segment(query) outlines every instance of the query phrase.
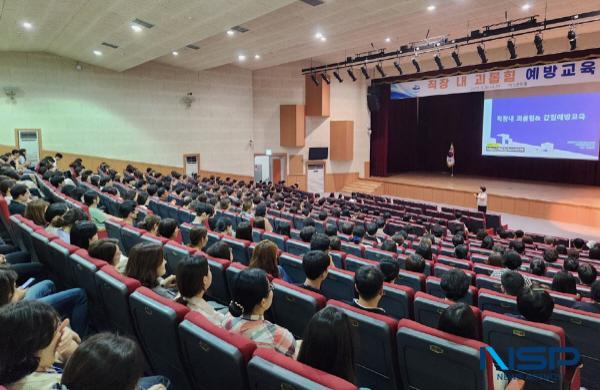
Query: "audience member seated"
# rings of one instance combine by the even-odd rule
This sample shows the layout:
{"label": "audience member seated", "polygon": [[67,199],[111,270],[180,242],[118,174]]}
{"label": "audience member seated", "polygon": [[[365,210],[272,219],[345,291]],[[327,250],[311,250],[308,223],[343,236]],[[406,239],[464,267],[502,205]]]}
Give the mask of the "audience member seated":
{"label": "audience member seated", "polygon": [[488,235],[489,236],[486,236],[482,239],[481,248],[491,250],[494,246],[494,241],[493,237]]}
{"label": "audience member seated", "polygon": [[49,205],[49,203],[41,199],[37,199],[31,201],[27,204],[25,212],[24,217],[34,222],[37,226],[46,227],[45,213]]}
{"label": "audience member seated", "polygon": [[522,255],[525,251],[525,245],[521,239],[516,239],[518,240],[512,240],[509,244],[508,246],[509,250],[512,250],[516,252],[520,255]]}
{"label": "audience member seated", "polygon": [[577,293],[577,282],[574,276],[570,272],[562,270],[555,274],[552,282],[551,289],[554,291],[576,295]]}
{"label": "audience member seated", "polygon": [[593,282],[591,286],[591,302],[581,301],[575,303],[572,307],[575,309],[582,310],[594,313],[600,314],[600,280],[596,280],[598,281]]}
{"label": "audience member seated", "polygon": [[588,255],[589,259],[598,260],[600,260],[600,246],[597,242],[595,245],[591,247],[588,253]]}
{"label": "audience member seated", "polygon": [[224,234],[234,238],[235,234],[235,233],[233,229],[233,225],[231,220],[226,217],[222,217],[218,219],[218,220],[215,228],[216,232]]}
{"label": "audience member seated", "polygon": [[379,302],[383,296],[383,291],[384,275],[378,267],[367,265],[363,265],[355,273],[354,281],[355,283],[355,289],[359,297],[351,302],[352,306],[371,312],[379,314],[385,314],[385,310],[378,307]]}
{"label": "audience member seated", "polygon": [[397,246],[396,242],[390,239],[386,239],[388,240],[383,241],[380,247],[381,250],[390,252],[395,253],[397,252]]}
{"label": "audience member seated", "polygon": [[555,249],[559,255],[567,255],[567,250],[566,246],[562,244],[558,244]]}
{"label": "audience member seated", "polygon": [[298,361],[312,367],[336,376],[352,383],[356,383],[355,364],[354,354],[356,349],[355,336],[348,317],[344,312],[334,307],[329,306],[322,309],[313,316],[307,325],[303,335],[303,341],[298,354]]}
{"label": "audience member seated", "polygon": [[196,212],[196,216],[192,223],[192,224],[197,225],[204,225],[208,227],[208,220],[214,216],[214,207],[204,202],[201,203],[199,203],[195,210]]}
{"label": "audience member seated", "polygon": [[160,221],[158,225],[158,235],[162,237],[166,238],[170,240],[176,240],[179,234],[179,228],[177,224],[177,221],[171,218],[165,218]]}
{"label": "audience member seated", "polygon": [[328,252],[330,248],[330,238],[326,235],[322,233],[314,233],[310,241],[310,249],[313,250],[318,250],[326,252]]}
{"label": "audience member seated", "polygon": [[10,390],[41,389],[50,389],[61,380],[60,370],[54,366],[55,362],[67,362],[79,344],[80,338],[76,333],[67,328],[68,320],[61,321],[57,312],[49,304],[33,301],[23,301],[3,306],[0,310],[0,325],[3,335],[0,339],[0,385],[7,386]]}
{"label": "audience member seated", "polygon": [[287,282],[293,282],[291,280],[283,268],[278,263],[279,254],[277,245],[271,241],[267,240],[263,240],[257,244],[253,251],[252,257],[249,263],[249,268],[259,268],[263,270],[273,277],[276,278],[280,278]]}
{"label": "audience member seated", "polygon": [[408,256],[405,261],[405,269],[412,272],[423,273],[425,269],[426,265],[426,263],[422,256],[419,254],[415,253]]}
{"label": "audience member seated", "polygon": [[77,221],[71,229],[70,234],[70,244],[77,246],[84,249],[88,249],[90,244],[98,239],[97,228],[95,224],[89,221],[82,220],[84,221]]}
{"label": "audience member seated", "polygon": [[273,349],[290,357],[295,357],[297,351],[295,338],[288,330],[264,319],[264,314],[271,306],[273,298],[273,289],[265,271],[255,268],[246,268],[237,274],[232,289],[232,300],[229,306],[229,311],[223,323],[223,327],[231,332],[238,333],[254,341],[259,347]]}
{"label": "audience member seated", "polygon": [[207,255],[212,257],[226,260],[233,261],[233,253],[230,247],[226,242],[222,241],[217,241],[212,244],[206,251]]}
{"label": "audience member seated", "polygon": [[156,236],[158,235],[158,228],[161,221],[161,217],[154,215],[147,215],[138,225],[137,227],[146,231]]}
{"label": "audience member seated", "polygon": [[302,266],[307,279],[299,286],[320,294],[321,283],[327,278],[329,268],[331,261],[330,257],[325,252],[316,250],[311,250],[303,255]]}
{"label": "audience member seated", "polygon": [[212,305],[205,301],[203,297],[206,291],[209,289],[212,282],[212,275],[206,257],[197,255],[188,258],[179,263],[176,274],[177,287],[179,292],[176,301],[187,306],[187,307],[204,315],[210,321],[219,327],[225,318],[224,314],[217,312]]}
{"label": "audience member seated", "polygon": [[579,278],[582,284],[590,286],[596,281],[597,277],[597,269],[588,263],[580,263],[577,270]]}
{"label": "audience member seated", "polygon": [[452,269],[441,276],[441,280],[440,287],[445,292],[446,298],[453,301],[457,301],[461,299],[466,296],[469,288],[470,282],[470,277],[461,270],[457,269]]}
{"label": "audience member seated", "polygon": [[466,259],[468,254],[468,251],[466,246],[462,244],[458,245],[457,245],[454,250],[454,257],[456,257],[458,259]]}
{"label": "audience member seated", "polygon": [[415,249],[415,253],[419,255],[423,258],[427,260],[432,260],[432,252],[431,245],[426,242],[425,240],[421,240],[417,247]]}
{"label": "audience member seated", "polygon": [[[517,252],[512,250],[508,250],[503,254],[502,259],[503,268],[499,270],[494,270],[490,276],[497,279],[501,279],[502,274],[510,270],[514,271],[518,271],[522,263],[521,256]],[[531,281],[528,277],[524,276],[525,284],[527,287],[531,286]]]}
{"label": "audience member seated", "polygon": [[91,390],[116,389],[131,390],[135,389],[166,390],[169,383],[168,379],[160,376],[146,377],[142,378],[144,364],[143,355],[136,342],[129,338],[109,333],[99,333],[89,338],[79,345],[66,364],[60,380],[61,387],[70,390]]}
{"label": "audience member seated", "polygon": [[539,258],[536,258],[532,259],[529,265],[529,273],[540,276],[545,276],[547,267],[546,263],[543,259]]}
{"label": "audience member seated", "polygon": [[522,275],[515,271],[507,271],[502,274],[501,279],[501,284],[502,292],[508,295],[514,296],[518,296],[521,291],[525,288],[525,281]]}
{"label": "audience member seated", "polygon": [[189,245],[190,247],[198,250],[202,250],[207,245],[208,241],[208,235],[207,237],[208,232],[205,226],[194,226],[190,229],[189,236],[190,243]]}
{"label": "audience member seated", "polygon": [[330,247],[329,245],[329,250],[336,251],[341,251],[341,240],[339,237],[335,236],[331,236],[330,238],[329,236]]}
{"label": "audience member seated", "polygon": [[301,229],[300,234],[300,238],[303,242],[310,243],[312,238],[312,237],[316,231],[316,229],[312,226],[306,226]]}
{"label": "audience member seated", "polygon": [[519,318],[534,322],[543,323],[547,323],[551,317],[554,307],[554,303],[552,297],[545,290],[536,288],[524,288],[517,297],[517,307],[520,314]]}
{"label": "audience member seated", "polygon": [[142,242],[133,246],[130,251],[129,256],[125,270],[125,275],[138,280],[143,286],[151,289],[158,294],[167,298],[172,299],[176,297],[177,293],[175,289],[176,283],[175,276],[171,275],[165,279],[161,278],[166,274],[166,262],[164,259],[162,245],[149,242]]}
{"label": "audience member seated", "polygon": [[248,241],[252,241],[252,226],[249,221],[242,221],[237,225],[235,233],[235,238]]}
{"label": "audience member seated", "polygon": [[[57,235],[61,240],[67,243],[70,243],[70,232],[74,224],[79,221],[86,221],[86,215],[78,208],[68,208],[66,205],[67,209],[66,212],[62,215],[55,216],[45,230],[50,233]],[[48,210],[49,212],[54,204],[49,206]]]}
{"label": "audience member seated", "polygon": [[124,273],[128,258],[121,253],[118,243],[118,240],[109,238],[107,239],[99,239],[91,243],[88,249],[88,253],[91,257],[105,261],[117,269],[120,273]]}
{"label": "audience member seated", "polygon": [[396,260],[385,258],[379,263],[379,267],[384,276],[384,281],[389,283],[393,283],[398,276],[400,268],[399,264]]}
{"label": "audience member seated", "polygon": [[325,234],[330,237],[337,236],[337,226],[333,224],[327,224],[325,227]]}
{"label": "audience member seated", "polygon": [[486,259],[486,264],[491,266],[498,267],[502,267],[503,265],[503,257],[502,253],[494,252],[489,255],[487,261]]}
{"label": "audience member seated", "polygon": [[568,257],[564,262],[563,265],[563,269],[566,271],[578,272],[579,263],[579,259],[572,257]]}
{"label": "audience member seated", "polygon": [[464,245],[464,237],[462,233],[463,232],[460,232],[456,234],[452,237],[452,242],[454,247],[456,247],[460,245]]}
{"label": "audience member seated", "polygon": [[90,190],[84,193],[84,202],[88,207],[89,213],[92,221],[97,227],[99,231],[105,231],[105,223],[109,216],[102,210],[98,207],[100,199],[97,193]]}
{"label": "audience member seated", "polygon": [[286,222],[282,221],[278,224],[276,233],[287,237],[291,237],[291,225],[289,222],[285,221]]}
{"label": "audience member seated", "polygon": [[30,193],[28,187],[24,184],[16,184],[10,189],[11,197],[11,201],[9,205],[9,211],[11,215],[18,214],[24,216],[25,211],[27,205],[30,200]]}
{"label": "audience member seated", "polygon": [[119,205],[119,215],[122,219],[124,223],[128,225],[135,226],[138,213],[137,210],[137,203],[132,200],[127,200]]}

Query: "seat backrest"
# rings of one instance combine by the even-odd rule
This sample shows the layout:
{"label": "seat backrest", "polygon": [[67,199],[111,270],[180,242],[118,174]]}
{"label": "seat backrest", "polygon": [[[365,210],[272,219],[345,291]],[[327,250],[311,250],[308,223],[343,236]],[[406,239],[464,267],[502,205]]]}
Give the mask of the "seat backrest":
{"label": "seat backrest", "polygon": [[233,296],[233,291],[232,289],[235,282],[235,280],[237,276],[243,269],[247,268],[247,266],[240,263],[232,262],[226,270],[227,286],[228,286],[230,295]]}
{"label": "seat backrest", "polygon": [[296,239],[289,239],[286,243],[286,251],[291,254],[299,256],[303,256],[302,255],[310,250],[310,244]]}
{"label": "seat backrest", "polygon": [[[414,319],[419,323],[434,328],[438,328],[439,318],[444,310],[454,302],[422,292],[416,292],[414,300]],[[478,325],[476,329],[478,338],[480,338],[481,333],[480,326],[481,312],[477,307],[471,306],[471,308],[476,318]]]}
{"label": "seat backrest", "polygon": [[591,389],[598,385],[598,374],[600,371],[600,337],[600,314],[584,311],[562,306],[555,305],[550,322],[551,324],[562,328],[573,346],[579,350],[583,366],[581,378],[583,387]]}
{"label": "seat backrest", "polygon": [[397,321],[387,316],[368,312],[335,300],[329,300],[326,306],[332,306],[344,311],[348,316],[359,341],[358,351],[355,355],[356,361],[356,372],[359,386],[375,389],[395,389],[399,387],[400,380],[397,375],[397,360],[395,350],[395,334],[397,327]]}
{"label": "seat backrest", "polygon": [[96,278],[95,273],[100,269],[109,264],[104,261],[90,257],[85,249],[81,249],[70,255],[68,264],[71,268],[71,274],[73,275],[76,287],[83,288],[87,295],[89,311],[90,311],[93,323],[97,325],[97,329],[103,329],[106,319],[103,303],[96,284]]}
{"label": "seat backrest", "polygon": [[[426,292],[432,295],[440,297],[445,299],[445,293],[441,287],[441,279],[433,276],[431,276],[426,279]],[[477,288],[473,286],[469,286],[467,293],[464,297],[457,301],[462,302],[472,305],[476,305]]]}
{"label": "seat backrest", "polygon": [[[441,263],[436,263],[434,267],[434,276],[441,278],[444,274],[451,271],[451,270],[456,268],[456,267],[449,265]],[[471,284],[475,283],[476,278],[476,274],[472,271],[471,270],[461,269],[462,273],[463,272],[471,278]]]}
{"label": "seat backrest", "polygon": [[271,232],[267,232],[265,231],[262,238],[273,242],[277,245],[280,250],[285,251],[286,249],[286,242],[288,238],[286,236]]}
{"label": "seat backrest", "polygon": [[302,257],[298,256],[287,253],[282,253],[279,259],[279,263],[284,269],[288,275],[294,283],[304,283],[306,276],[302,264]]}
{"label": "seat backrest", "polygon": [[441,255],[439,256],[438,256],[436,261],[440,263],[464,270],[471,270],[473,267],[473,263],[467,260],[463,260]]}
{"label": "seat backrest", "polygon": [[124,225],[121,230],[121,235],[124,252],[122,253],[128,256],[131,248],[142,241],[141,235],[145,233],[144,229],[139,229],[128,225]]}
{"label": "seat backrest", "polygon": [[379,263],[376,261],[370,260],[363,258],[355,256],[355,255],[348,254],[345,258],[345,269],[352,272],[356,272],[359,268],[365,265],[369,265],[373,266],[378,267]]}
{"label": "seat backrest", "polygon": [[347,390],[357,390],[356,386],[342,379],[299,362],[275,351],[262,348],[258,348],[255,352],[253,357],[248,364],[248,372],[251,390],[276,389],[309,389],[322,390],[326,389]]}
{"label": "seat backrest", "polygon": [[291,284],[279,279],[274,279],[273,284],[273,300],[271,310],[273,316],[274,322],[290,331],[297,338],[302,338],[306,326],[315,313],[325,306],[326,298],[322,295]]}
{"label": "seat backrest", "polygon": [[202,314],[192,311],[186,315],[184,320],[179,325],[179,336],[182,358],[194,388],[210,390],[231,389],[237,389],[244,390],[249,388],[247,372],[247,365],[257,345],[249,339],[216,326],[206,319]]}
{"label": "seat backrest", "polygon": [[352,244],[354,243],[346,242],[342,241],[341,246],[341,250],[347,253],[348,254],[353,255],[359,257],[364,257],[364,253],[365,249],[364,245],[360,244]]}
{"label": "seat backrest", "polygon": [[503,314],[507,314],[520,315],[517,306],[516,297],[499,292],[487,289],[480,289],[478,292],[478,308],[483,311],[485,310]]}
{"label": "seat backrest", "polygon": [[335,266],[341,269],[345,269],[345,263],[346,253],[341,251],[338,251],[330,250],[329,253]]}
{"label": "seat backrest", "polygon": [[213,232],[209,231],[207,234],[208,241],[206,247],[207,248],[208,248],[213,244],[216,242],[221,240],[222,236],[223,235],[215,232]]}
{"label": "seat backrest", "polygon": [[366,247],[365,250],[365,256],[367,259],[376,261],[380,262],[386,259],[394,261],[396,260],[398,256],[397,253],[395,253],[371,247]]}
{"label": "seat backrest", "polygon": [[241,263],[248,266],[250,260],[248,252],[248,248],[251,242],[250,241],[233,238],[228,236],[223,236],[222,240],[228,243],[232,250],[233,256],[234,261]]}
{"label": "seat backrest", "polygon": [[568,307],[572,307],[579,299],[577,295],[565,293],[549,290],[548,292],[549,294],[552,298],[555,303],[555,304]]}
{"label": "seat backrest", "polygon": [[[494,349],[498,356],[505,362],[509,362],[510,356],[516,348],[525,347],[560,348],[565,346],[565,337],[564,330],[557,326],[531,322],[484,310],[482,323],[483,341]],[[542,370],[520,370],[516,366],[514,371],[522,375],[527,375],[527,388],[562,389],[563,384],[564,366],[553,369],[549,367]],[[564,359],[564,353],[561,353],[561,358]]]}
{"label": "seat backrest", "polygon": [[184,223],[179,226],[183,244],[188,245],[190,244],[190,231],[192,227],[193,226],[189,223]]}
{"label": "seat backrest", "polygon": [[175,273],[180,262],[184,260],[196,251],[192,248],[188,247],[171,240],[167,242],[163,248],[164,257],[167,263],[167,273],[171,274]]}
{"label": "seat backrest", "polygon": [[107,316],[107,321],[110,330],[128,335],[132,337],[137,337],[134,328],[129,308],[129,295],[142,285],[138,280],[121,275],[116,269],[109,265],[107,265],[95,273],[96,283],[103,305],[104,311]]}
{"label": "seat backrest", "polygon": [[482,289],[482,288],[486,289],[500,292],[502,291],[502,287],[500,279],[491,277],[487,275],[476,274],[475,284],[478,289]]}
{"label": "seat backrest", "polygon": [[400,368],[400,375],[405,389],[450,389],[473,390],[494,390],[494,383],[492,361],[487,356],[485,369],[480,369],[480,348],[487,347],[484,343],[443,332],[407,319],[402,319],[399,323],[396,337],[397,345],[398,363]]}
{"label": "seat backrest", "polygon": [[321,287],[322,294],[328,298],[326,299],[335,299],[343,301],[352,301],[354,298],[354,276],[352,272],[329,267],[327,278],[323,281]]}
{"label": "seat backrest", "polygon": [[122,243],[122,238],[121,234],[122,224],[120,221],[113,219],[107,219],[105,222],[105,226],[107,233],[108,237],[118,240],[121,252],[124,253],[126,252]]}
{"label": "seat backrest", "polygon": [[157,294],[145,287],[140,287],[129,296],[131,314],[140,343],[155,374],[167,376],[171,381],[175,389],[192,389],[189,381],[181,357],[179,346],[180,345],[178,328],[180,323],[189,311],[187,307]]}
{"label": "seat backrest", "polygon": [[48,243],[47,248],[49,259],[50,272],[54,275],[54,281],[61,287],[67,287],[69,288],[75,286],[74,276],[72,273],[72,269],[69,265],[69,255],[80,249],[80,248],[66,243],[59,239],[58,240],[54,240]]}
{"label": "seat backrest", "polygon": [[398,285],[390,283],[384,283],[384,295],[378,305],[385,310],[387,315],[396,319],[407,318],[412,318],[413,314],[413,310],[414,290],[410,287]]}
{"label": "seat backrest", "polygon": [[425,274],[408,271],[401,269],[398,276],[394,282],[395,284],[402,285],[412,288],[415,292],[420,291],[425,291],[425,283],[426,279]]}
{"label": "seat backrest", "polygon": [[211,257],[202,253],[207,259],[212,275],[212,282],[210,287],[206,293],[207,296],[220,303],[225,305],[229,304],[231,298],[227,281],[226,270],[230,265],[231,261]]}

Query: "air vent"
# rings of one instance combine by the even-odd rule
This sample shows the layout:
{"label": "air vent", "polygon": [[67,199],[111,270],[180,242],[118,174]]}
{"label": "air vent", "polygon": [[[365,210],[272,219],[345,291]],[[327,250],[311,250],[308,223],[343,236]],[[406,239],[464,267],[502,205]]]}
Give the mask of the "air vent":
{"label": "air vent", "polygon": [[194,50],[198,50],[201,48],[193,44],[189,44],[187,45],[186,46],[186,47]]}
{"label": "air vent", "polygon": [[249,31],[250,30],[246,28],[241,26],[235,26],[230,29],[236,31],[240,33],[245,33]]}
{"label": "air vent", "polygon": [[102,42],[101,44],[108,47],[115,49],[116,49],[120,46],[110,43],[106,42]]}
{"label": "air vent", "polygon": [[141,20],[137,18],[133,20],[133,24],[134,23],[149,29],[154,27],[154,25],[148,22]]}
{"label": "air vent", "polygon": [[302,2],[312,6],[316,6],[324,4],[324,1],[322,0],[299,0],[302,1]]}

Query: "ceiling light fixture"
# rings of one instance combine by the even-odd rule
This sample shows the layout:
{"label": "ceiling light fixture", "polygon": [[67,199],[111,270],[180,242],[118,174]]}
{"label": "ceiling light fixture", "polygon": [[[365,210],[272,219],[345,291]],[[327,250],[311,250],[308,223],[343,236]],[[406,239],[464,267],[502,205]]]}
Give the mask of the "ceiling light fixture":
{"label": "ceiling light fixture", "polygon": [[327,41],[327,38],[323,36],[320,38],[321,43],[322,42],[323,42]]}
{"label": "ceiling light fixture", "polygon": [[333,71],[334,78],[335,77],[338,81],[338,82],[342,83],[343,81],[343,80],[340,75],[339,72],[339,68]]}
{"label": "ceiling light fixture", "polygon": [[32,23],[25,21],[27,22],[23,22],[22,25],[25,29],[29,30],[33,28],[33,27]]}
{"label": "ceiling light fixture", "polygon": [[176,51],[172,51],[172,55],[174,56],[178,56],[180,54]]}
{"label": "ceiling light fixture", "polygon": [[394,61],[394,66],[398,72],[400,76],[401,75],[403,74],[402,68],[401,68],[399,60],[398,61]]}
{"label": "ceiling light fixture", "polygon": [[507,41],[507,50],[509,51],[510,59],[512,60],[517,58],[518,56],[516,52],[516,46],[514,37],[510,37],[512,38]]}
{"label": "ceiling light fixture", "polygon": [[255,60],[258,60],[262,57],[258,54],[255,54],[254,57]]}
{"label": "ceiling light fixture", "polygon": [[482,64],[486,64],[488,61],[484,45],[481,44],[477,46],[477,52],[481,60]]}
{"label": "ceiling light fixture", "polygon": [[419,73],[421,69],[420,70],[420,65],[418,61],[416,55],[414,58],[413,56],[412,63],[415,68],[417,74],[418,73]]}
{"label": "ceiling light fixture", "polygon": [[531,7],[532,6],[528,3],[524,4],[521,7],[522,10],[526,11],[530,9]]}
{"label": "ceiling light fixture", "polygon": [[384,71],[381,63],[378,63],[376,66],[377,71],[378,71],[383,79],[384,77],[385,79],[386,75]]}
{"label": "ceiling light fixture", "polygon": [[240,61],[244,61],[246,60],[246,56],[242,54],[240,55],[238,55],[238,60]]}
{"label": "ceiling light fixture", "polygon": [[93,54],[97,56],[102,56],[103,53],[99,50],[95,50],[94,49]]}
{"label": "ceiling light fixture", "polygon": [[434,56],[434,60],[437,66],[440,71],[444,69],[444,67],[441,60],[439,50]]}
{"label": "ceiling light fixture", "polygon": [[459,53],[458,46],[456,46],[454,51],[452,52],[451,56],[453,59],[457,67],[463,66],[462,65],[462,63],[460,59]]}
{"label": "ceiling light fixture", "polygon": [[319,39],[323,38],[323,34],[319,32],[318,31],[315,35],[316,40],[317,39]]}
{"label": "ceiling light fixture", "polygon": [[428,9],[426,10],[431,12],[435,10],[436,8],[436,6],[434,5],[430,5],[426,8]]}
{"label": "ceiling light fixture", "polygon": [[386,37],[384,41],[387,43],[390,43],[391,42],[391,38],[390,37]]}
{"label": "ceiling light fixture", "polygon": [[312,73],[311,76],[310,76],[313,82],[316,86],[319,86],[319,81],[315,73]]}
{"label": "ceiling light fixture", "polygon": [[365,63],[360,69],[363,75],[367,80],[371,78],[370,77],[368,73],[368,69]]}
{"label": "ceiling light fixture", "polygon": [[567,35],[568,41],[569,39],[570,49],[571,51],[575,50],[577,48],[576,37],[576,33],[574,27],[571,27]]}
{"label": "ceiling light fixture", "polygon": [[537,51],[537,55],[541,55],[544,54],[543,39],[543,37],[541,33],[537,33],[534,38],[534,43]]}
{"label": "ceiling light fixture", "polygon": [[227,36],[231,37],[235,35],[235,31],[230,29],[231,30],[227,30],[226,32]]}
{"label": "ceiling light fixture", "polygon": [[142,27],[138,25],[134,24],[133,25],[132,23],[131,28],[134,32],[140,32],[142,31]]}
{"label": "ceiling light fixture", "polygon": [[353,72],[353,70],[351,67],[347,69],[347,72],[349,76],[352,80],[354,82],[356,82],[357,79]]}
{"label": "ceiling light fixture", "polygon": [[324,73],[321,73],[321,77],[328,85],[332,82],[331,81],[326,72],[322,72]]}

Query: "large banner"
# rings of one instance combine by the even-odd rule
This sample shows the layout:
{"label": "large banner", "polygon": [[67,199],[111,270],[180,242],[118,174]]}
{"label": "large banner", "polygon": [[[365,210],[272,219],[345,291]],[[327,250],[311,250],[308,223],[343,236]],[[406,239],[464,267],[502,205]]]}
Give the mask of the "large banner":
{"label": "large banner", "polygon": [[536,87],[593,82],[600,82],[600,74],[598,73],[599,59],[550,64],[484,72],[425,80],[397,83],[391,85],[391,99],[401,99],[430,96],[507,89]]}

